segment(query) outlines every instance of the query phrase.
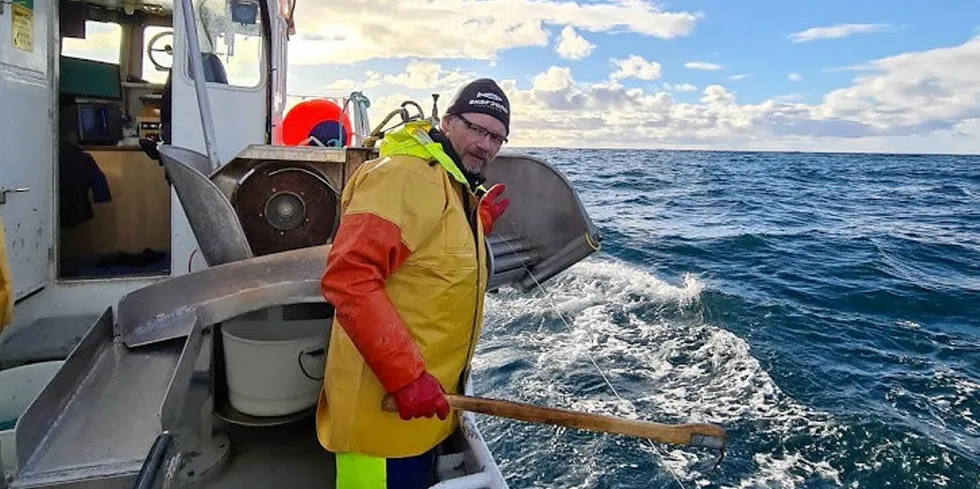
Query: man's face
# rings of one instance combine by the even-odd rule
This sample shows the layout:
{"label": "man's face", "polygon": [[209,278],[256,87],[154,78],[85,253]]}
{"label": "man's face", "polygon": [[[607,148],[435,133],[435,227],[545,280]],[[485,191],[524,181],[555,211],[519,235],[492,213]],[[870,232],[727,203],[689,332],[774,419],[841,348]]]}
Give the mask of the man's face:
{"label": "man's face", "polygon": [[505,140],[506,128],[501,122],[492,116],[480,113],[466,113],[458,115],[446,115],[443,119],[444,132],[466,168],[470,172],[482,174],[496,156]]}

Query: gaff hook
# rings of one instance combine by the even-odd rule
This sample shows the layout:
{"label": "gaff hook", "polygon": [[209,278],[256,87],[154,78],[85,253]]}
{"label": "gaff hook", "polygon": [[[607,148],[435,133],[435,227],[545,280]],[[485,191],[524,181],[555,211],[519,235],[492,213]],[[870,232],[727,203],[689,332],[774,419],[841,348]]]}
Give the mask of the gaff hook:
{"label": "gaff hook", "polygon": [[[453,394],[444,394],[452,409],[478,413],[528,422],[547,424],[585,430],[638,437],[662,443],[717,449],[721,450],[721,456],[716,463],[716,468],[724,457],[727,434],[720,426],[700,423],[666,424],[570,410],[495,399]],[[382,398],[381,409],[390,412],[397,412],[397,407],[389,393]]]}
{"label": "gaff hook", "polygon": [[692,433],[689,441],[688,446],[712,449],[716,449],[720,452],[718,458],[712,467],[712,471],[716,470],[717,468],[725,458],[726,446],[726,438],[724,435],[720,437],[716,435],[697,433]]}

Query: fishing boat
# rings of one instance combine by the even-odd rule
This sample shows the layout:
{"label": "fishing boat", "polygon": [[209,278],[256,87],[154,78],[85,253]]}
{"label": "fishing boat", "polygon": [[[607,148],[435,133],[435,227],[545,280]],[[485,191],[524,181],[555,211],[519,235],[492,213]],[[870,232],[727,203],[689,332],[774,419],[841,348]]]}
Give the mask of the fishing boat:
{"label": "fishing boat", "polygon": [[[313,136],[299,144],[283,144],[289,38],[294,34],[296,0],[18,0],[0,3],[0,206],[15,294],[14,322],[0,335],[0,386],[16,406],[1,407],[2,486],[14,488],[163,487],[333,487],[333,458],[316,440],[314,418],[333,310],[319,292],[319,281],[339,218],[339,194],[357,166],[377,156],[374,145],[386,130],[414,121],[438,120],[437,108],[427,115],[414,100],[393,108],[381,124],[370,125],[365,95],[353,91],[335,102],[352,121],[349,135],[337,145]],[[489,183],[506,182],[512,206],[487,240],[489,289],[509,287],[527,291],[597,251],[601,238],[567,179],[547,162],[517,154],[500,155],[487,176]],[[505,480],[470,411],[454,411],[460,428],[438,448],[438,488],[507,488]],[[100,48],[114,31],[119,62],[98,61],[72,54],[73,47],[88,39]]]}

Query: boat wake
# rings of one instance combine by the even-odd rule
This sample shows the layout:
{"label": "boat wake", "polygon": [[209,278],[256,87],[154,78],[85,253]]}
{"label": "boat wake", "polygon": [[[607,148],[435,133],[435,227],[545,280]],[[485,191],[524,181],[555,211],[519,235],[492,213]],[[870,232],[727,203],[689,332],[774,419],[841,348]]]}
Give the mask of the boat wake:
{"label": "boat wake", "polygon": [[[714,453],[664,445],[654,447],[642,440],[482,417],[484,433],[513,487],[650,487],[651,477],[656,486],[712,487],[795,487],[814,477],[840,484],[838,469],[807,452],[805,440],[840,438],[832,416],[804,407],[782,392],[751,352],[747,341],[705,320],[700,301],[706,285],[695,276],[686,276],[681,285],[671,285],[635,267],[623,263],[596,259],[582,262],[543,286],[548,294],[507,291],[488,296],[486,325],[473,369],[476,394],[598,413],[669,423],[704,422],[723,425],[730,435],[728,459],[718,471],[710,472]],[[590,354],[623,399],[615,395],[591,363]]]}

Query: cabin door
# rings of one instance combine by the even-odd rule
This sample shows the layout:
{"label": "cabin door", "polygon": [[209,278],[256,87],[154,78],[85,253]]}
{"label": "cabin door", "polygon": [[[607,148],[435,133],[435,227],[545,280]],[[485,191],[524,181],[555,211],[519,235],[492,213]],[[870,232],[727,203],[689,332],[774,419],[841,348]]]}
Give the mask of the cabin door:
{"label": "cabin door", "polygon": [[52,0],[4,0],[0,5],[0,217],[6,230],[6,247],[14,285],[15,299],[19,299],[44,286],[51,272],[52,250],[54,139],[54,93],[49,52],[51,48]]}
{"label": "cabin door", "polygon": [[[210,109],[210,118],[213,122],[216,154],[221,165],[228,163],[250,144],[268,143],[269,106],[268,95],[270,51],[267,46],[269,26],[259,9],[228,9],[225,0],[201,0],[194,2],[195,18],[204,68]],[[207,155],[192,70],[187,57],[173,57],[173,121],[172,144]],[[197,264],[203,264],[203,259],[194,260],[196,244],[177,196],[172,194],[173,235],[172,258],[175,263],[189,263],[188,267],[174,267],[173,275],[185,273]],[[176,1],[174,20],[176,53],[189,53],[182,8]]]}
{"label": "cabin door", "polygon": [[[202,0],[194,2],[195,17],[205,76],[217,154],[222,165],[237,156],[247,145],[265,143],[268,120],[268,61],[270,54],[266,47],[268,26],[263,21],[263,16],[258,9],[238,11],[229,8],[224,0]],[[173,144],[206,154],[194,80],[188,58],[174,57],[173,90]],[[176,52],[189,53],[182,8],[177,7],[174,16]]]}

